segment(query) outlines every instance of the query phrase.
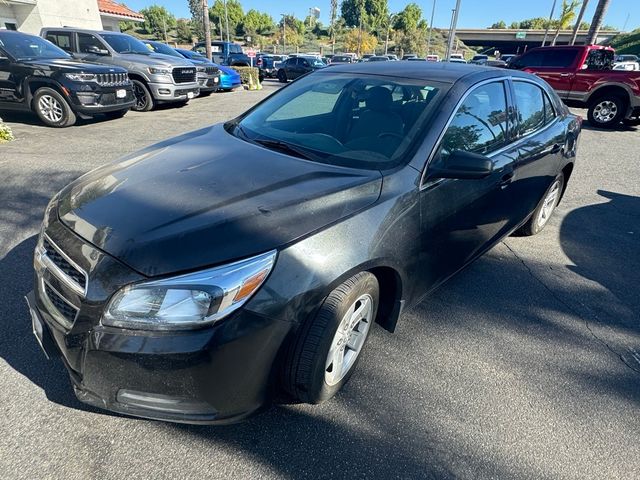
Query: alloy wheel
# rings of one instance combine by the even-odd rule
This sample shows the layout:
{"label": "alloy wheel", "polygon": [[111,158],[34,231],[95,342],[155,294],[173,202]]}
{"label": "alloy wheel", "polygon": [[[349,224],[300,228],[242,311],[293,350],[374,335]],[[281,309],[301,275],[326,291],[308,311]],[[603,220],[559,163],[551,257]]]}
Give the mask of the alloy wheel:
{"label": "alloy wheel", "polygon": [[560,187],[561,185],[560,180],[555,180],[552,186],[549,190],[544,200],[537,219],[537,223],[538,227],[542,228],[547,223],[553,212],[558,202],[560,194]]}
{"label": "alloy wheel", "polygon": [[53,123],[57,123],[61,121],[64,117],[64,113],[63,106],[59,103],[57,99],[50,95],[45,94],[40,97],[38,101],[38,107],[42,115],[48,120]]}
{"label": "alloy wheel", "polygon": [[373,319],[373,299],[369,294],[363,294],[351,305],[342,319],[334,336],[325,363],[325,381],[327,385],[332,386],[340,382],[353,366],[361,351],[364,344]]}
{"label": "alloy wheel", "polygon": [[142,87],[138,83],[133,83],[133,90],[136,101],[135,105],[137,110],[143,110],[147,106],[148,100],[146,93]]}
{"label": "alloy wheel", "polygon": [[606,123],[611,122],[615,118],[618,113],[618,108],[615,102],[608,100],[603,100],[596,105],[593,111],[593,117],[597,122],[602,123]]}

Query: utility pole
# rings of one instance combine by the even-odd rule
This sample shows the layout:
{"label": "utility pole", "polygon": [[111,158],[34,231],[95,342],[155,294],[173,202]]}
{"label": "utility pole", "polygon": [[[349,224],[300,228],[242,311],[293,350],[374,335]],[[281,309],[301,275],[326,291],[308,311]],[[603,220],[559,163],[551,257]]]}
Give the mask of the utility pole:
{"label": "utility pole", "polygon": [[599,0],[590,26],[589,32],[587,36],[586,45],[596,44],[597,38],[604,19],[605,14],[609,6],[610,0]]}
{"label": "utility pole", "polygon": [[551,12],[547,23],[543,40],[541,46],[545,46],[545,45],[550,27],[553,17],[557,0],[553,0]]}
{"label": "utility pole", "polygon": [[223,0],[224,13],[225,17],[226,35],[226,41],[230,43],[229,23],[228,17],[227,4],[226,0]]}
{"label": "utility pole", "polygon": [[460,9],[460,0],[456,0],[456,6],[452,13],[452,20],[450,29],[448,42],[445,60],[448,61],[450,60],[450,56],[452,52],[456,30],[459,11]]}
{"label": "utility pole", "polygon": [[433,0],[432,10],[429,25],[428,39],[427,46],[427,56],[431,53],[430,49],[431,41],[433,26],[434,17],[436,5],[436,0]]}
{"label": "utility pole", "polygon": [[205,38],[205,43],[206,55],[209,61],[213,60],[212,59],[211,36],[208,3],[208,0],[202,0],[203,12],[203,18]]}
{"label": "utility pole", "polygon": [[166,27],[166,22],[164,14],[162,17],[163,21],[163,30],[165,42],[165,44],[168,44],[167,32]]}
{"label": "utility pole", "polygon": [[285,55],[286,49],[286,35],[285,37],[286,29],[286,14],[283,13],[281,14],[282,18],[282,30],[283,48],[283,52],[282,50],[283,55]]}
{"label": "utility pole", "polygon": [[397,14],[390,14],[388,20],[387,30],[386,35],[385,44],[384,55],[387,55],[388,51],[388,46],[390,30],[391,24],[396,15]]}
{"label": "utility pole", "polygon": [[363,30],[362,32],[363,25],[363,21],[362,16],[363,18],[363,7],[361,7],[359,17],[359,29],[358,48],[357,53],[359,57],[361,57],[362,43],[362,38]]}
{"label": "utility pole", "polygon": [[578,31],[588,4],[590,0],[583,0],[582,5],[575,24],[573,31],[572,37],[569,44],[574,45],[576,40]]}

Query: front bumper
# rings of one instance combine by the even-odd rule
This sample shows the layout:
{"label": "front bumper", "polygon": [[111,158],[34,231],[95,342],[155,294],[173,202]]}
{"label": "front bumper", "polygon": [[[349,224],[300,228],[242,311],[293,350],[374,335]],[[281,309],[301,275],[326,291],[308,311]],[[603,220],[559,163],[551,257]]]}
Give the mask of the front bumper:
{"label": "front bumper", "polygon": [[148,84],[151,91],[152,95],[155,100],[164,102],[181,101],[187,100],[195,97],[199,95],[200,87],[198,81],[191,83],[178,84],[162,83],[150,83]]}
{"label": "front bumper", "polygon": [[[135,105],[135,99],[131,85],[116,87],[106,87],[84,91],[80,90],[71,90],[68,97],[74,111],[87,115],[91,115],[108,112],[129,109]],[[118,91],[125,91],[125,97],[118,97]]]}
{"label": "front bumper", "polygon": [[198,77],[198,81],[200,88],[200,92],[212,92],[217,91],[220,87],[220,79],[219,75],[211,75],[209,76],[204,76]]}
{"label": "front bumper", "polygon": [[[177,332],[157,332],[114,328],[100,325],[100,315],[110,296],[103,290],[105,279],[100,280],[100,272],[88,271],[89,287],[72,324],[62,325],[44,284],[52,284],[56,290],[71,298],[46,268],[36,264],[35,290],[27,298],[35,333],[40,330],[39,341],[48,357],[60,357],[68,371],[78,400],[94,406],[123,414],[174,422],[202,424],[235,422],[249,416],[268,403],[271,391],[273,368],[282,345],[291,328],[291,323],[266,317],[243,309],[216,324],[201,329]],[[79,238],[58,223],[48,234],[65,251],[90,258],[96,269],[122,280],[128,274],[118,263]],[[73,258],[74,262],[84,268],[83,258]],[[60,238],[59,233],[65,233],[68,237]]]}

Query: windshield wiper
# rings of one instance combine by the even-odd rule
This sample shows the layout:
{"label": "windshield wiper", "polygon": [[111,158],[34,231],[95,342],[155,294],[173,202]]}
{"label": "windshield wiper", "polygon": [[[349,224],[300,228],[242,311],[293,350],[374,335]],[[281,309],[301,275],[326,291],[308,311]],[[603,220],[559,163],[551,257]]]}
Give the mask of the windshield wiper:
{"label": "windshield wiper", "polygon": [[295,146],[288,143],[277,140],[263,139],[254,139],[253,141],[270,149],[276,150],[301,158],[311,160],[315,160],[312,156],[305,152],[301,149]]}

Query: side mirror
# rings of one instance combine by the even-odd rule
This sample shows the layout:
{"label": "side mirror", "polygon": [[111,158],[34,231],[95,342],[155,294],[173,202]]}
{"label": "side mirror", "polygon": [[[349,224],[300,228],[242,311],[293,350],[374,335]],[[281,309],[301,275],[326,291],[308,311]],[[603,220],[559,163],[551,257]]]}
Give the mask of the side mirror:
{"label": "side mirror", "polygon": [[95,45],[91,45],[93,46],[90,46],[86,49],[87,53],[95,54],[96,55],[105,56],[109,55],[109,51],[105,49],[101,49]]}
{"label": "side mirror", "polygon": [[443,163],[433,167],[430,170],[430,178],[476,179],[481,179],[486,177],[492,173],[493,169],[493,163],[489,158],[483,155],[460,150],[454,150]]}

